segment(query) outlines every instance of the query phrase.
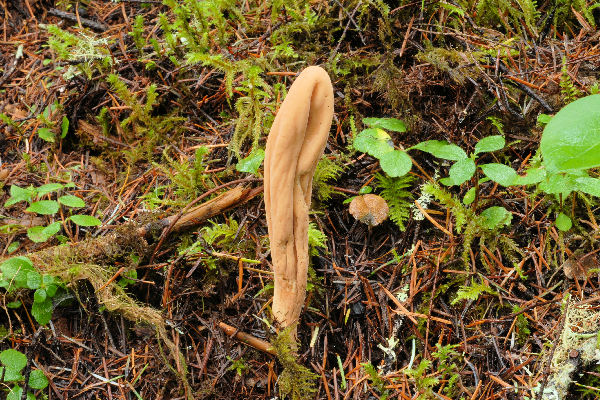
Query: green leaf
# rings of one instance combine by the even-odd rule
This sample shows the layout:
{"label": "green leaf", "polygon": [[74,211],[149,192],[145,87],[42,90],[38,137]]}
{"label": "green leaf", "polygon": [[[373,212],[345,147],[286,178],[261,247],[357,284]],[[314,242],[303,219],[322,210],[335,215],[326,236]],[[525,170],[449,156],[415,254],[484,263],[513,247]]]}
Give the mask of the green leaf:
{"label": "green leaf", "polygon": [[20,242],[18,241],[13,241],[15,242],[11,242],[7,249],[7,253],[10,254],[14,253],[19,247],[20,246]]}
{"label": "green leaf", "polygon": [[31,371],[29,379],[29,387],[33,389],[40,390],[45,388],[48,386],[49,382],[42,370],[37,369]]}
{"label": "green leaf", "polygon": [[562,108],[550,121],[545,128],[541,139],[540,148],[544,164],[550,172],[561,172],[573,170],[583,170],[600,166],[600,95],[596,94],[579,99]]}
{"label": "green leaf", "polygon": [[265,157],[265,151],[262,149],[253,149],[249,155],[245,158],[239,161],[236,166],[236,170],[243,172],[249,173],[256,174]]}
{"label": "green leaf", "polygon": [[69,121],[67,117],[65,116],[63,116],[61,123],[61,138],[65,138],[68,132],[69,126]]}
{"label": "green leaf", "polygon": [[438,158],[450,160],[455,161],[461,160],[467,158],[467,154],[461,148],[456,145],[443,141],[434,140],[430,140],[419,143],[409,149],[417,149],[429,153]]}
{"label": "green leaf", "polygon": [[45,301],[47,297],[47,293],[45,289],[40,289],[42,288],[35,290],[34,295],[34,302],[40,303]]}
{"label": "green leaf", "polygon": [[36,271],[31,271],[27,273],[27,287],[30,289],[35,289],[39,288],[42,282],[42,277],[40,273]]}
{"label": "green leaf", "polygon": [[43,196],[49,193],[57,191],[65,187],[63,186],[65,185],[58,183],[50,183],[41,186],[36,189],[35,190],[38,196]]}
{"label": "green leaf", "polygon": [[366,129],[359,133],[354,140],[353,147],[357,150],[369,154],[374,157],[379,158],[384,154],[394,150],[393,146],[390,144],[391,138],[384,130],[371,128],[372,129]]}
{"label": "green leaf", "polygon": [[7,308],[13,309],[17,309],[17,308],[21,307],[22,304],[21,301],[17,300],[15,301],[13,301],[6,304]]}
{"label": "green leaf", "polygon": [[545,114],[541,113],[543,114],[539,114],[537,118],[537,123],[540,125],[545,125],[549,123],[552,118],[552,116]]}
{"label": "green leaf", "polygon": [[561,212],[562,213],[559,213],[556,219],[555,223],[558,229],[562,231],[568,231],[572,226],[572,221],[570,217]]}
{"label": "green leaf", "polygon": [[69,207],[78,208],[85,207],[85,202],[80,198],[76,196],[72,195],[65,195],[58,198],[58,202],[64,205]]}
{"label": "green leaf", "polygon": [[[23,379],[23,377],[20,372],[20,370],[16,370],[6,367],[0,367],[0,373],[1,375],[3,371],[4,373],[4,382],[14,382],[19,381]],[[20,396],[19,398],[16,400],[20,400]]]}
{"label": "green leaf", "polygon": [[31,309],[31,313],[39,324],[45,325],[51,320],[53,308],[53,305],[51,300],[47,298],[44,302],[33,302]]}
{"label": "green leaf", "polygon": [[[19,386],[14,386],[8,394],[6,400],[21,400],[22,398],[23,393],[23,389]],[[26,400],[36,400],[34,395],[32,394],[34,393],[27,393]],[[23,377],[19,377],[21,378],[15,380],[19,380]]]}
{"label": "green leaf", "polygon": [[367,185],[362,187],[359,190],[359,194],[362,195],[371,193],[373,189],[371,186]]}
{"label": "green leaf", "polygon": [[484,210],[481,214],[483,227],[492,230],[503,226],[504,225],[510,225],[512,218],[512,214],[507,210],[503,207],[497,206],[493,206]]}
{"label": "green leaf", "polygon": [[372,128],[380,128],[385,129],[396,132],[406,132],[406,127],[403,121],[395,118],[364,118],[363,121],[364,124]]}
{"label": "green leaf", "polygon": [[22,288],[26,287],[27,277],[28,272],[34,271],[33,265],[27,257],[21,256],[17,256],[9,259],[0,264],[0,272],[2,272],[2,278],[7,281],[11,282],[13,287]]}
{"label": "green leaf", "polygon": [[484,164],[480,166],[485,175],[495,182],[503,186],[509,186],[513,185],[518,176],[515,170],[508,166],[502,164],[496,163],[491,163],[489,164]]}
{"label": "green leaf", "polygon": [[513,185],[531,185],[536,184],[541,182],[545,179],[546,175],[546,170],[543,168],[535,168],[526,170],[526,174],[522,176],[518,175]]}
{"label": "green leaf", "polygon": [[463,204],[467,205],[471,204],[475,200],[476,194],[476,189],[477,188],[473,187],[466,192],[463,198]]}
{"label": "green leaf", "polygon": [[577,190],[577,184],[576,180],[580,177],[573,174],[556,173],[556,174],[551,175],[541,182],[540,182],[538,187],[543,191],[548,194],[562,195],[564,199],[573,191]]}
{"label": "green leaf", "polygon": [[58,288],[56,285],[52,284],[46,288],[46,293],[47,297],[54,297],[54,296],[56,293]]}
{"label": "green leaf", "polygon": [[40,138],[48,142],[55,142],[55,134],[48,128],[40,128],[37,133]]}
{"label": "green leaf", "polygon": [[0,362],[9,369],[16,371],[21,371],[25,367],[27,363],[27,359],[25,355],[19,351],[12,349],[8,349],[0,352]]}
{"label": "green leaf", "polygon": [[71,220],[76,224],[80,226],[97,226],[101,225],[101,221],[97,218],[92,216],[86,215],[73,215],[68,218]]}
{"label": "green leaf", "polygon": [[53,284],[56,282],[56,278],[54,276],[46,274],[45,273],[42,277],[42,283],[44,286],[48,286]]}
{"label": "green leaf", "polygon": [[476,166],[474,161],[470,158],[466,158],[461,160],[460,160],[453,164],[449,171],[449,179],[447,182],[452,184],[443,183],[449,186],[456,185],[460,185],[465,182],[471,179],[476,170]]}
{"label": "green leaf", "polygon": [[29,201],[34,193],[33,189],[29,188],[22,188],[15,185],[11,185],[10,192],[11,197],[5,202],[4,207],[9,207],[22,201]]}
{"label": "green leaf", "polygon": [[55,222],[45,227],[41,226],[37,226],[33,227],[27,229],[27,235],[33,242],[40,243],[47,241],[49,239],[60,230],[61,226],[61,222]]}
{"label": "green leaf", "polygon": [[600,197],[600,179],[588,177],[582,177],[576,179],[576,189],[585,193],[589,194],[593,196]]}
{"label": "green leaf", "polygon": [[474,153],[477,154],[485,152],[491,152],[496,151],[502,149],[505,145],[505,140],[503,136],[499,135],[494,135],[492,136],[486,137],[482,139],[476,144],[475,148]]}
{"label": "green leaf", "polygon": [[380,163],[382,168],[385,173],[391,177],[400,177],[406,175],[410,170],[412,166],[412,161],[406,152],[399,150],[393,150],[393,151],[383,154],[380,159]]}
{"label": "green leaf", "polygon": [[54,214],[59,211],[59,206],[57,201],[53,200],[43,200],[32,203],[26,210],[26,211],[44,215],[50,215]]}

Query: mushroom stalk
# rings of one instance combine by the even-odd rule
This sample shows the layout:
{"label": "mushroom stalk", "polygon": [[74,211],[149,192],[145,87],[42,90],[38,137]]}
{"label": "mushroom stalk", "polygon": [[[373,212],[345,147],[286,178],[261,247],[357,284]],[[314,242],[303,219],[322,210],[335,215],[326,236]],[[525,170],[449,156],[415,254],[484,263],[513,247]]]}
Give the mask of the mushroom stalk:
{"label": "mushroom stalk", "polygon": [[304,303],[309,259],[308,250],[308,230],[309,222],[308,213],[311,201],[312,181],[316,166],[323,153],[333,117],[333,88],[327,72],[320,67],[312,66],[302,71],[291,87],[275,118],[268,137],[264,165],[264,196],[274,275],[274,294],[272,310],[276,322],[283,328],[291,326],[298,321]]}

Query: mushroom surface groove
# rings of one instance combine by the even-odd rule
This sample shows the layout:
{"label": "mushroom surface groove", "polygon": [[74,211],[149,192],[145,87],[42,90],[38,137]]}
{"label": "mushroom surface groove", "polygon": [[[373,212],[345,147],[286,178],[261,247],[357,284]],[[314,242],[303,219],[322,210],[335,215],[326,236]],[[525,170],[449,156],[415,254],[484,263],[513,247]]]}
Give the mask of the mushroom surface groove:
{"label": "mushroom surface groove", "polygon": [[[276,322],[283,328],[291,326],[297,322],[304,303],[309,259],[308,250],[308,230],[309,222],[308,213],[311,201],[312,181],[316,166],[323,153],[333,118],[333,88],[327,72],[320,67],[312,66],[303,70],[292,85],[276,116],[268,136],[264,164],[264,196],[274,275],[274,294],[272,310]],[[291,333],[295,338],[295,327]]]}

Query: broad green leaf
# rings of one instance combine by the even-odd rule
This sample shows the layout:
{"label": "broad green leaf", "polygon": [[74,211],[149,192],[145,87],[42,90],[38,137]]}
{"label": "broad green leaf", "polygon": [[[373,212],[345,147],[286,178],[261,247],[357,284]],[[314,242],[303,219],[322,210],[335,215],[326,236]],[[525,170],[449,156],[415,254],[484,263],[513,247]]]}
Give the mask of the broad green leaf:
{"label": "broad green leaf", "polygon": [[55,222],[45,227],[41,226],[37,226],[33,227],[27,229],[27,235],[33,242],[40,243],[47,241],[49,239],[59,231],[61,227],[61,222]]}
{"label": "broad green leaf", "polygon": [[[19,381],[23,379],[23,377],[21,374],[20,370],[16,370],[6,367],[0,367],[0,376],[3,372],[4,374],[4,381],[7,382],[12,382]],[[20,396],[17,400],[21,400]],[[10,398],[8,397],[7,396],[7,400]]]}
{"label": "broad green leaf", "polygon": [[86,215],[73,215],[68,218],[71,220],[76,224],[80,226],[97,226],[101,225],[101,221],[97,218],[92,216]]}
{"label": "broad green leaf", "polygon": [[543,191],[548,194],[562,195],[564,199],[573,191],[577,190],[577,184],[576,180],[580,177],[576,175],[560,173],[555,174],[551,175],[546,179],[539,183],[538,187]]}
{"label": "broad green leaf", "polygon": [[51,320],[53,308],[53,305],[51,300],[47,298],[44,302],[34,302],[31,308],[31,312],[34,317],[39,324],[44,325],[48,323]]}
{"label": "broad green leaf", "polygon": [[29,379],[29,387],[33,389],[40,390],[45,388],[48,386],[49,382],[42,370],[37,369],[32,371],[31,371]]}
{"label": "broad green leaf", "polygon": [[39,214],[46,215],[50,215],[54,214],[59,211],[59,206],[57,201],[51,200],[41,200],[31,204],[26,210],[26,211]]}
{"label": "broad green leaf", "polygon": [[476,189],[477,188],[473,187],[466,192],[463,198],[463,204],[467,205],[471,204],[475,200],[476,194]]}
{"label": "broad green leaf", "polygon": [[19,248],[20,244],[20,242],[18,241],[13,241],[15,242],[11,242],[7,249],[7,253],[10,254],[14,252]]}
{"label": "broad green leaf", "polygon": [[22,288],[26,287],[27,277],[28,272],[34,271],[33,263],[26,257],[22,256],[18,256],[9,259],[0,264],[0,272],[2,272],[2,278],[10,283],[17,288]]}
{"label": "broad green leaf", "polygon": [[85,202],[80,198],[76,196],[72,195],[65,195],[58,198],[58,202],[64,205],[69,207],[78,208],[85,207]]}
{"label": "broad green leaf", "polygon": [[550,121],[545,128],[541,139],[540,148],[544,164],[549,172],[561,172],[573,170],[583,170],[600,166],[600,95],[596,94],[579,99],[562,108]]}
{"label": "broad green leaf", "polygon": [[37,133],[40,138],[48,142],[55,142],[55,134],[48,128],[40,128]]}
{"label": "broad green leaf", "polygon": [[482,221],[482,225],[486,228],[492,230],[503,226],[504,225],[510,225],[512,218],[512,214],[507,210],[503,207],[497,206],[493,206],[486,209],[481,213]]}
{"label": "broad green leaf", "polygon": [[34,302],[36,302],[40,303],[45,301],[47,297],[47,293],[45,289],[40,288],[40,289],[35,290],[34,295]]}
{"label": "broad green leaf", "polygon": [[12,349],[8,349],[0,352],[0,362],[9,369],[16,371],[21,371],[25,367],[27,363],[27,359],[25,355],[19,351]]}
{"label": "broad green leaf", "polygon": [[242,172],[256,174],[265,157],[265,151],[262,149],[253,149],[249,155],[245,158],[239,161],[236,165],[236,170]]}
{"label": "broad green leaf", "polygon": [[368,194],[372,192],[373,188],[371,186],[367,185],[362,187],[359,190],[359,194],[363,195],[364,194]]}
{"label": "broad green leaf", "polygon": [[48,297],[54,297],[58,288],[56,285],[52,284],[46,288],[46,293]]}
{"label": "broad green leaf", "polygon": [[456,145],[443,141],[434,140],[430,140],[419,143],[409,149],[417,149],[429,153],[438,158],[455,161],[461,160],[467,158],[467,154],[461,148]]}
{"label": "broad green leaf", "polygon": [[68,132],[69,125],[69,121],[67,117],[65,116],[63,116],[61,123],[61,138],[65,138]]}
{"label": "broad green leaf", "polygon": [[22,188],[15,185],[11,185],[10,192],[11,197],[5,202],[4,207],[9,207],[22,201],[29,201],[34,194],[34,190],[30,188]]}
{"label": "broad green leaf", "polygon": [[65,187],[63,186],[65,185],[58,183],[50,183],[41,186],[36,189],[35,190],[38,196],[43,196],[49,193],[57,191]]}
{"label": "broad green leaf", "polygon": [[42,277],[40,273],[36,271],[31,271],[27,273],[27,287],[30,289],[35,289],[39,288],[42,282]]}
{"label": "broad green leaf", "polygon": [[403,121],[395,118],[364,118],[363,121],[364,124],[372,128],[380,128],[385,129],[396,132],[406,132],[406,127]]}
{"label": "broad green leaf", "polygon": [[9,302],[6,304],[7,308],[13,309],[17,309],[17,308],[21,307],[22,304],[21,301],[17,300],[15,301]]}
{"label": "broad green leaf", "polygon": [[[19,386],[14,386],[10,391],[7,396],[6,400],[21,400],[22,398],[23,393],[23,389]],[[36,400],[34,394],[32,393],[27,393],[26,398],[26,400]],[[14,380],[18,380],[22,379],[22,377],[20,378]]]}
{"label": "broad green leaf", "polygon": [[541,182],[545,179],[546,175],[546,170],[543,168],[536,168],[532,169],[526,170],[526,174],[522,176],[518,175],[513,185],[529,185],[536,184]]}
{"label": "broad green leaf", "polygon": [[491,152],[502,149],[505,145],[505,140],[503,136],[499,135],[494,135],[492,136],[486,137],[480,140],[476,145],[474,151],[475,154],[486,152]]}
{"label": "broad green leaf", "polygon": [[381,167],[385,173],[391,177],[400,177],[406,175],[410,170],[412,166],[412,161],[406,152],[399,150],[394,150],[384,154],[380,158],[380,163]]}
{"label": "broad green leaf", "polygon": [[562,231],[568,231],[572,226],[572,222],[570,217],[561,212],[562,213],[559,213],[556,219],[555,223],[558,229]]}
{"label": "broad green leaf", "polygon": [[509,186],[513,185],[518,175],[515,170],[508,166],[502,164],[496,163],[491,163],[489,164],[484,164],[480,166],[485,175],[493,181],[503,186]]}
{"label": "broad green leaf", "polygon": [[449,186],[456,185],[460,185],[465,182],[471,179],[476,170],[476,166],[474,161],[470,158],[466,158],[458,161],[452,165],[449,171]]}
{"label": "broad green leaf", "polygon": [[384,154],[394,150],[393,146],[390,144],[391,138],[384,130],[372,128],[370,129],[366,129],[359,133],[354,140],[353,147],[357,150],[369,154],[374,157],[379,158]]}
{"label": "broad green leaf", "polygon": [[44,274],[42,277],[42,282],[44,286],[48,286],[53,284],[56,282],[56,278],[53,276],[48,274]]}
{"label": "broad green leaf", "polygon": [[589,194],[593,196],[600,197],[600,179],[588,177],[582,177],[576,179],[576,189],[585,193]]}

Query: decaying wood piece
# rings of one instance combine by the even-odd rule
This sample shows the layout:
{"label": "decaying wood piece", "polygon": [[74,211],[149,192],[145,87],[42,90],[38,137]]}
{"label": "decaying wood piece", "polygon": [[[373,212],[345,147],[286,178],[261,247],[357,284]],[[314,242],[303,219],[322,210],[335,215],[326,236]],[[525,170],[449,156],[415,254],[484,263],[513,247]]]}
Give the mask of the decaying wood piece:
{"label": "decaying wood piece", "polygon": [[291,87],[274,121],[268,137],[265,156],[264,195],[274,274],[274,294],[272,310],[275,320],[283,327],[290,327],[298,320],[305,298],[308,264],[308,213],[311,201],[312,181],[316,166],[324,150],[333,117],[333,90],[329,76],[322,68],[313,66],[307,68],[300,74]]}

